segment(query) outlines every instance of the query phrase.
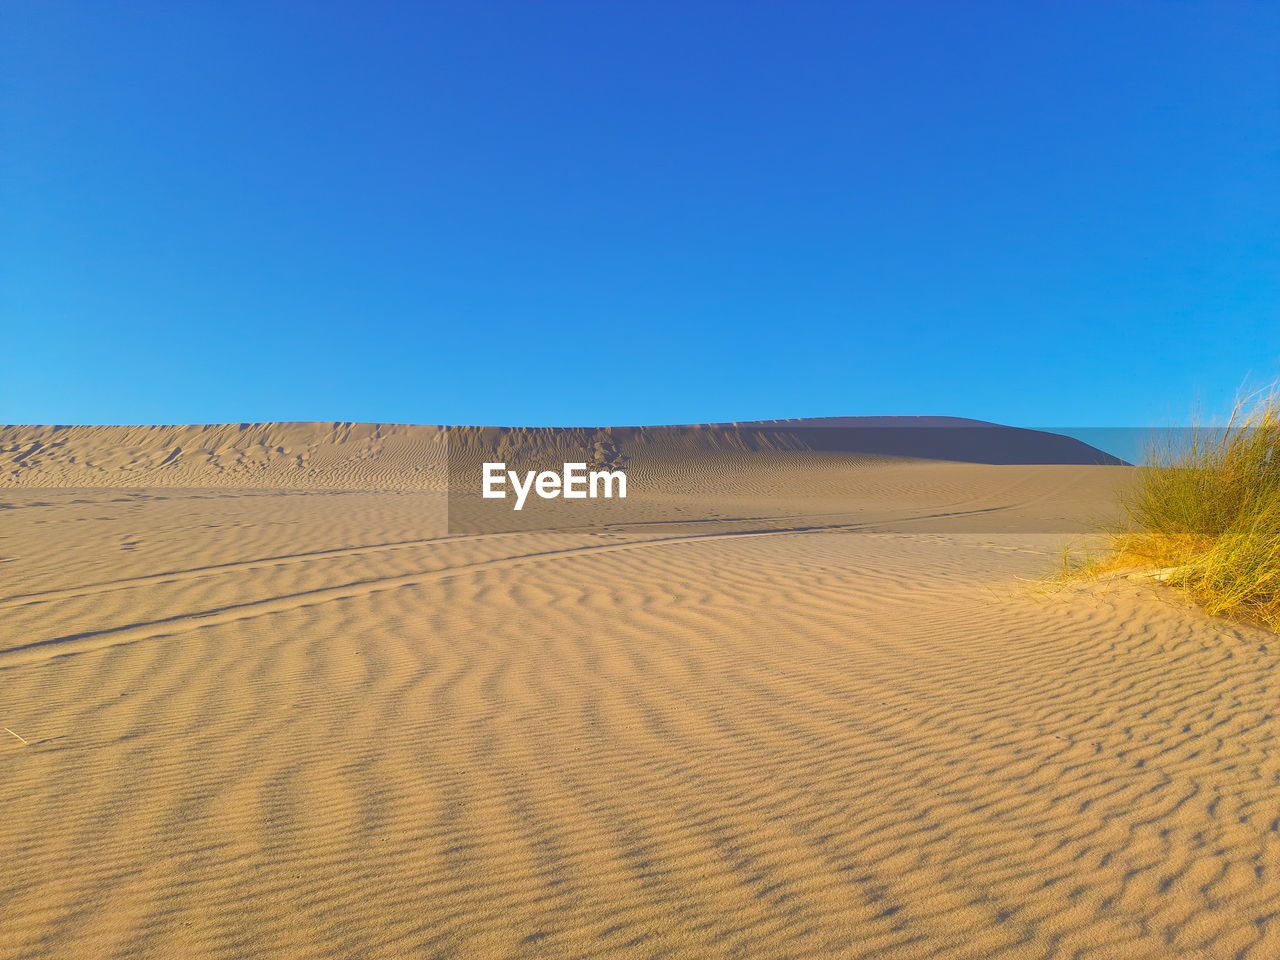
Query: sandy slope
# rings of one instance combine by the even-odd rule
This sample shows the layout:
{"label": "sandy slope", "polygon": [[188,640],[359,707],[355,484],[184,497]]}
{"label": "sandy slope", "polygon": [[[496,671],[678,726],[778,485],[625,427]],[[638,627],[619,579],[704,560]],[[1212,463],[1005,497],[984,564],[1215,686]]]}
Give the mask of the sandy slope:
{"label": "sandy slope", "polygon": [[0,486],[80,487],[91,486],[157,486],[427,489],[444,464],[443,428],[431,426],[341,423],[276,423],[163,426],[0,426]]}
{"label": "sandy slope", "polygon": [[455,457],[476,462],[570,444],[575,456],[605,440],[641,467],[674,466],[708,456],[809,450],[879,460],[887,457],[973,461],[978,463],[1077,464],[1106,463],[1114,459],[1067,437],[952,418],[820,418],[731,424],[602,429],[488,428],[356,423],[256,423],[166,426],[0,426],[0,487],[175,486],[280,488],[439,489],[446,470],[446,433]]}
{"label": "sandy slope", "polygon": [[[1107,507],[1094,468],[869,463],[807,461],[784,483],[785,460],[759,460],[758,476],[703,477],[707,490],[728,490],[717,520],[650,521],[599,531],[449,535],[441,491],[409,480],[428,461],[408,455],[361,491],[322,474],[290,489],[243,489],[191,466],[192,487],[91,486],[62,460],[44,488],[29,481],[0,495],[0,722],[31,742],[0,735],[0,958],[35,957],[1248,957],[1280,957],[1280,727],[1275,718],[1279,646],[1271,635],[1217,622],[1129,585],[1040,593],[1018,579],[1044,573],[1065,538],[1050,521]],[[941,492],[1003,518],[990,532],[954,532],[930,518],[915,532],[877,532],[865,515],[932,517]],[[357,462],[342,442],[313,447],[312,460],[340,471]],[[121,453],[105,441],[96,466]]]}

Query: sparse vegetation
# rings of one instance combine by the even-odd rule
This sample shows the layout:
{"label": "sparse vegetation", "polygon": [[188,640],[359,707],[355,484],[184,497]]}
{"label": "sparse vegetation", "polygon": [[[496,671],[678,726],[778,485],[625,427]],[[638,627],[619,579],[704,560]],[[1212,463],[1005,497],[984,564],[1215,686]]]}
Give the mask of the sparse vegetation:
{"label": "sparse vegetation", "polygon": [[1111,554],[1085,563],[1087,571],[1097,573],[1133,568],[1182,589],[1210,613],[1257,621],[1280,631],[1280,392],[1275,388],[1238,404],[1225,427],[1206,426],[1168,432],[1152,442],[1144,465],[1139,468],[1135,482],[1121,498],[1127,522],[1112,532]]}

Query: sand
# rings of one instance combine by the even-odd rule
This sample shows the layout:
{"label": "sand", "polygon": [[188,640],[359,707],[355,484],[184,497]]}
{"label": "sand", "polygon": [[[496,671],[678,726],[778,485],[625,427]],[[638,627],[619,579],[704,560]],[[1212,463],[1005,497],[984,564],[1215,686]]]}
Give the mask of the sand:
{"label": "sand", "polygon": [[680,517],[675,499],[659,500],[625,524],[585,531],[450,532],[443,493],[440,430],[331,424],[197,428],[10,428],[0,433],[0,727],[0,757],[0,958],[477,957],[1275,958],[1280,952],[1280,726],[1275,717],[1280,645],[1270,633],[1207,618],[1153,586],[1121,582],[1042,590],[1072,523],[1101,511],[1124,468],[969,464],[808,456],[738,458],[734,474],[693,476],[718,516]]}

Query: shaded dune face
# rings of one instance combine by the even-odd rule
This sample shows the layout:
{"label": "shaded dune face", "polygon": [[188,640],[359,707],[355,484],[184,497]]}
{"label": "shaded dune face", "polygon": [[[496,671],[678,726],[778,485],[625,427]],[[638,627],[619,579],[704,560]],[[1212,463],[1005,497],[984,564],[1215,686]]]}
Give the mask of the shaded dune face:
{"label": "shaded dune face", "polygon": [[996,464],[1116,465],[1119,461],[1071,437],[952,418],[829,418],[716,425],[560,429],[536,428],[462,427],[353,423],[260,423],[178,426],[0,426],[0,486],[176,486],[301,487],[418,490],[440,487],[449,453],[463,461],[566,458],[600,464],[620,464],[637,459],[676,462],[725,453],[810,452],[876,458],[901,458]]}
{"label": "shaded dune face", "polygon": [[[1114,467],[944,463],[778,449],[719,452],[687,463],[686,485],[719,502],[718,517],[689,518],[660,497],[630,522],[596,529],[450,533],[441,460],[407,455],[379,479],[435,463],[422,487],[245,486],[12,488],[0,497],[0,722],[30,742],[0,734],[0,957],[951,957],[1274,957],[1279,955],[1280,753],[1273,698],[1280,648],[1268,634],[1211,620],[1126,584],[1039,594],[1020,581],[1049,571],[1064,537],[1045,531],[1045,517],[1107,510]],[[1003,518],[999,531],[877,531],[867,516],[932,517],[941,502]],[[345,442],[312,452],[349,471]]]}

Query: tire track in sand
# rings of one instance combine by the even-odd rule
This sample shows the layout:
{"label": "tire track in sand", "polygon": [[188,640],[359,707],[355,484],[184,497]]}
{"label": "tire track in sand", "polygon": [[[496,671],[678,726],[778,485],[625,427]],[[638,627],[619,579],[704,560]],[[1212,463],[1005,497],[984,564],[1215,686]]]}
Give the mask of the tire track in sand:
{"label": "tire track in sand", "polygon": [[0,669],[23,665],[51,658],[94,651],[215,625],[238,621],[338,600],[349,599],[485,571],[561,559],[682,543],[812,532],[842,528],[817,526],[688,535],[542,551],[394,577],[359,581],[240,604],[236,604],[98,631],[70,635],[13,647],[0,652]]}
{"label": "tire track in sand", "polygon": [[[0,597],[0,609],[64,600],[72,600],[114,591],[190,581],[212,576],[308,562],[361,556],[369,554],[503,537],[525,536],[534,531],[509,531],[445,536],[272,556],[99,582],[75,587]],[[698,534],[696,538],[735,535],[739,533],[802,532],[821,530],[850,530],[949,517],[997,512],[1011,508],[1007,505],[979,509],[846,523],[795,526],[764,531],[736,531],[726,534]],[[676,520],[642,521],[611,525],[597,529],[564,529],[563,533],[599,533],[616,534],[627,528],[675,525],[718,524],[769,521],[781,522],[830,516],[850,516],[846,513],[828,513],[805,516],[718,518],[711,520]]]}

